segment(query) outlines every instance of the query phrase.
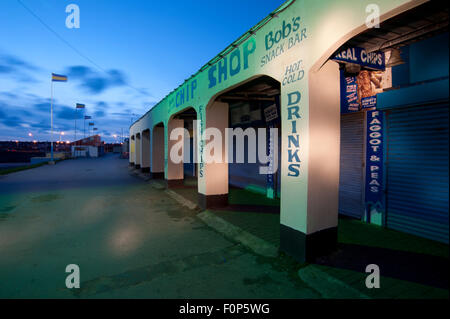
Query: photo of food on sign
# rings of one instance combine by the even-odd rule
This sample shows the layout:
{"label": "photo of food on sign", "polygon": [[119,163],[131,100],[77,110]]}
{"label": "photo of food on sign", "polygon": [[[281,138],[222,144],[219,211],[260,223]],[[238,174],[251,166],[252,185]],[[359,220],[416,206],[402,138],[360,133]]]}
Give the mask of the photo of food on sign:
{"label": "photo of food on sign", "polygon": [[341,103],[342,113],[352,112],[375,107],[377,102],[376,95],[382,93],[387,89],[392,87],[392,77],[391,68],[386,68],[384,71],[380,70],[375,70],[363,69],[356,73],[349,74],[343,70],[341,74]]}
{"label": "photo of food on sign", "polygon": [[372,71],[364,70],[359,73],[356,80],[357,84],[358,105],[361,105],[361,99],[371,97],[379,93],[383,91],[382,81],[383,83],[383,71]]}

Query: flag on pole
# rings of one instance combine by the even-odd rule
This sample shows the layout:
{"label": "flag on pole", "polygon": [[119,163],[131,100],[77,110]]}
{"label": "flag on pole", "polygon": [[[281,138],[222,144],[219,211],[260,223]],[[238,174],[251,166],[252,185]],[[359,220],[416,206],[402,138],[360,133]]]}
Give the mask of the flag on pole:
{"label": "flag on pole", "polygon": [[77,102],[76,107],[78,109],[84,109],[85,107],[85,105],[83,104],[78,104]]}
{"label": "flag on pole", "polygon": [[94,124],[95,123],[91,122],[90,121],[89,126],[94,126]]}
{"label": "flag on pole", "polygon": [[89,116],[84,116],[85,121],[87,119],[91,119],[93,117]]}
{"label": "flag on pole", "polygon": [[59,75],[54,73],[52,73],[52,81],[55,82],[67,82],[68,79],[67,76],[63,75]]}
{"label": "flag on pole", "polygon": [[93,128],[94,131],[97,131],[99,129],[97,128]]}

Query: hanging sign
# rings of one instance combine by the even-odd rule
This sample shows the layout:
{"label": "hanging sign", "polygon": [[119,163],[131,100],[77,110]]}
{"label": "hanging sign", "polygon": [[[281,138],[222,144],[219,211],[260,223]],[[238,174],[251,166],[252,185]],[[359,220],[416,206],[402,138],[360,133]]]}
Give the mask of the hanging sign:
{"label": "hanging sign", "polygon": [[271,199],[273,199],[276,197],[275,182],[274,178],[276,174],[270,173],[275,171],[275,165],[277,165],[277,161],[275,161],[275,152],[277,152],[274,145],[275,141],[275,137],[272,129],[276,127],[272,124],[269,124],[266,131],[267,136],[266,137],[267,148],[269,151],[269,160],[268,165],[269,169],[269,174],[267,174],[266,187],[266,196]]}
{"label": "hanging sign", "polygon": [[264,109],[264,114],[266,122],[271,122],[277,119],[278,117],[277,107],[276,104],[272,104]]}
{"label": "hanging sign", "polygon": [[341,70],[340,78],[341,112],[343,114],[354,112],[364,109],[371,109],[376,107],[377,103],[377,94],[383,92],[383,85],[385,81],[383,81],[384,72],[380,71],[361,70],[357,76],[346,75],[344,70]]}
{"label": "hanging sign", "polygon": [[384,52],[378,51],[368,53],[365,49],[358,47],[349,48],[338,52],[333,59],[339,61],[356,64],[369,68],[377,70],[385,70],[385,56]]}
{"label": "hanging sign", "polygon": [[340,86],[341,94],[340,92],[341,100],[341,113],[344,114],[354,112],[360,110],[360,105],[358,99],[358,85],[355,76],[345,76],[344,70],[341,70],[340,81]]}
{"label": "hanging sign", "polygon": [[384,138],[383,133],[383,111],[371,110],[366,112],[366,162],[366,179],[365,191],[366,213],[366,221],[382,225],[381,224],[381,217],[384,210],[383,199],[383,142]]}

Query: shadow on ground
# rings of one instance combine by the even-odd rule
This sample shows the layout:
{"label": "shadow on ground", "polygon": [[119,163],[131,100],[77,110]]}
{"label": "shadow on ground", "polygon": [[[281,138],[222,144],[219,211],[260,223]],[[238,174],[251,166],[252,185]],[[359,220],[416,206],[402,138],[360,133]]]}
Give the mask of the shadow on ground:
{"label": "shadow on ground", "polygon": [[412,252],[395,250],[385,248],[365,246],[361,245],[340,243],[336,252],[329,256],[318,258],[315,262],[315,264],[360,272],[365,270],[366,266],[370,264],[375,264],[379,266],[381,275],[393,278],[435,287],[444,289],[448,289],[449,278],[448,274],[449,264],[448,258],[441,257]]}

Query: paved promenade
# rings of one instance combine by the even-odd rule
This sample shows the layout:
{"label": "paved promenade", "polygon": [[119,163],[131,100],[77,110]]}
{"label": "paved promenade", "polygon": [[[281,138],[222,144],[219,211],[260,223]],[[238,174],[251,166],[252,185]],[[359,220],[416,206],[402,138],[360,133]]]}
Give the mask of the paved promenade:
{"label": "paved promenade", "polygon": [[[321,298],[320,293],[310,287],[296,275],[298,269],[275,258],[262,257],[210,228],[196,217],[196,212],[180,205],[163,190],[154,188],[150,183],[129,174],[128,162],[115,156],[108,156],[100,159],[83,159],[62,161],[54,166],[45,166],[0,177],[0,298],[198,298]],[[68,264],[78,264],[81,274],[81,288],[69,290],[65,285],[65,269]]]}

